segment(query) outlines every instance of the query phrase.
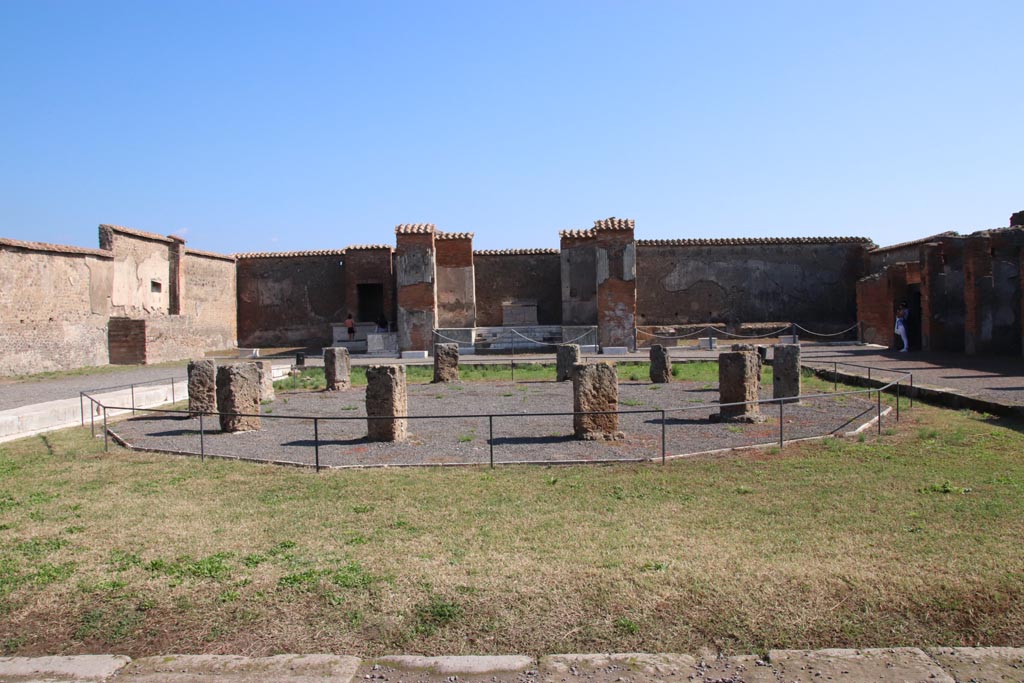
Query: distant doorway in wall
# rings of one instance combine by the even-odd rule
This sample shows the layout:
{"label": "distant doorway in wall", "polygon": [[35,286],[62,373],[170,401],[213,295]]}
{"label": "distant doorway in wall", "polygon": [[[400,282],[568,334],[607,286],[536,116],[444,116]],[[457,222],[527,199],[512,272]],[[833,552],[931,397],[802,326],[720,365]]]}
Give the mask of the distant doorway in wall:
{"label": "distant doorway in wall", "polygon": [[383,284],[357,284],[357,320],[360,322],[375,322],[384,314],[384,288]]}
{"label": "distant doorway in wall", "polygon": [[[922,331],[921,318],[922,313],[921,306],[921,293],[919,284],[913,284],[908,286],[907,296],[906,301],[908,310],[907,333],[909,344],[911,350],[921,350],[921,329]],[[897,343],[897,348],[902,344]]]}

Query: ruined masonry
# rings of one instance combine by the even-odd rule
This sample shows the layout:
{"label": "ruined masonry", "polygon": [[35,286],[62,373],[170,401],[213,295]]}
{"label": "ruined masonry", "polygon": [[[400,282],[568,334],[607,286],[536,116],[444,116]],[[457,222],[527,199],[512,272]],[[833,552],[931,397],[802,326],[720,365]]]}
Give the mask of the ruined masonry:
{"label": "ruined masonry", "polygon": [[800,346],[796,344],[778,344],[773,347],[773,398],[784,399],[786,403],[796,403],[801,393]]}
{"label": "ruined masonry", "polygon": [[459,380],[459,349],[457,344],[452,343],[434,344],[434,371],[433,382],[438,383],[453,382]]}
{"label": "ruined masonry", "polygon": [[[761,360],[755,348],[750,345],[734,345],[732,351],[719,354],[719,383],[720,403],[725,404],[759,400]],[[719,413],[711,416],[713,421],[746,422],[761,422],[766,419],[760,414],[758,403],[749,403],[742,405],[722,406]]]}
{"label": "ruined masonry", "polygon": [[[573,369],[572,382],[573,380],[574,413],[618,411],[618,380],[614,365],[607,363],[576,364]],[[578,414],[574,415],[574,435],[577,439],[590,440],[611,440],[622,436],[618,429],[618,415],[614,413],[594,415]]]}
{"label": "ruined masonry", "polygon": [[187,366],[189,410],[193,417],[201,413],[213,413],[217,411],[216,366],[214,360],[192,360]]}
{"label": "ruined masonry", "polygon": [[650,354],[650,381],[653,383],[667,383],[671,381],[672,375],[672,366],[668,348],[659,344],[651,345]]}
{"label": "ruined masonry", "polygon": [[406,438],[408,430],[406,417],[408,413],[407,406],[406,373],[405,367],[400,365],[369,366],[366,371],[367,381],[366,399],[367,427],[367,438],[371,441],[382,441],[387,442],[402,441]]}
{"label": "ruined masonry", "polygon": [[556,378],[559,382],[571,380],[573,368],[580,361],[580,347],[576,344],[562,344],[557,346],[556,355]]}
{"label": "ruined masonry", "polygon": [[260,382],[260,398],[261,402],[275,401],[276,396],[273,384],[273,369],[272,362],[268,360],[254,361],[259,370]]}
{"label": "ruined masonry", "polygon": [[325,347],[323,351],[326,386],[327,391],[343,390],[351,387],[350,374],[350,358],[348,350],[342,347]]}
{"label": "ruined masonry", "polygon": [[257,430],[261,428],[260,413],[260,373],[256,363],[244,362],[217,367],[217,409],[219,413],[221,430],[225,432],[237,432]]}

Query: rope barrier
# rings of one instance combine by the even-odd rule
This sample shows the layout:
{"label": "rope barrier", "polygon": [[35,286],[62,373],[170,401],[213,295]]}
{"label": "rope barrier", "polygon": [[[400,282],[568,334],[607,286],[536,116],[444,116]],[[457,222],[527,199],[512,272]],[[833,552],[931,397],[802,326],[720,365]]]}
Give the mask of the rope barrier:
{"label": "rope barrier", "polygon": [[638,328],[636,333],[656,338],[665,339],[683,339],[692,338],[708,330],[717,331],[721,331],[716,328],[706,326],[693,332],[677,336],[661,335],[645,331]]}
{"label": "rope barrier", "polygon": [[[554,342],[549,342],[530,338],[524,335],[513,328],[507,330],[503,330],[501,334],[509,333],[514,334],[532,343],[548,346],[560,344],[567,344],[572,343],[589,336],[596,334],[596,330],[592,329],[568,341]],[[446,336],[434,329],[433,334],[438,338],[463,345],[468,343],[464,340],[454,339]],[[475,342],[471,345],[476,346]]]}
{"label": "rope barrier", "polygon": [[842,331],[834,333],[825,333],[815,332],[793,322],[794,327],[814,336],[831,337],[840,336],[858,328],[858,324],[855,324],[850,327]]}

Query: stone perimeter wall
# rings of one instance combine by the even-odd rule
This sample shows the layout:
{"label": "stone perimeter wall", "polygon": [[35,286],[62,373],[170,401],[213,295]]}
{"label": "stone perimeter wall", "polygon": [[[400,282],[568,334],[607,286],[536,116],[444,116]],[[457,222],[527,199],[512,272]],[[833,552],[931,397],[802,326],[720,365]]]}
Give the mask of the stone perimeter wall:
{"label": "stone perimeter wall", "polygon": [[515,300],[536,300],[538,325],[558,325],[562,323],[561,278],[560,256],[558,250],[509,250],[505,251],[478,251],[474,253],[477,326],[502,326],[502,303]]}
{"label": "stone perimeter wall", "polygon": [[346,317],[345,282],[342,261],[344,255],[341,251],[318,254],[282,254],[269,257],[239,255],[237,271],[237,300],[238,344],[243,347],[328,346],[332,341],[331,322],[340,322]]}
{"label": "stone perimeter wall", "polygon": [[865,254],[870,243],[865,241],[804,243],[798,242],[773,244],[769,242],[701,245],[640,240],[637,249],[637,293],[638,325],[663,325],[712,322],[743,323],[770,321],[796,322],[807,326],[832,323],[849,325],[856,317],[856,280],[866,274]]}
{"label": "stone perimeter wall", "polygon": [[113,262],[111,254],[100,251],[0,239],[0,377],[107,364],[107,321],[109,317]]}
{"label": "stone perimeter wall", "polygon": [[104,224],[99,231],[100,250],[0,239],[0,376],[64,370],[115,363],[157,362],[187,358],[210,350],[236,347],[235,258],[184,249],[184,240]]}

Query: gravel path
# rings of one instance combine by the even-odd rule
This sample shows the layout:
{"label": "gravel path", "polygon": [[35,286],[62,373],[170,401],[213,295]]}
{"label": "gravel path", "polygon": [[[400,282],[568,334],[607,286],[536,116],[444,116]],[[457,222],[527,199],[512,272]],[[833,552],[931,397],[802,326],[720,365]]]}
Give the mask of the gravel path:
{"label": "gravel path", "polygon": [[[489,420],[485,417],[435,417],[493,413],[514,414],[493,418],[495,463],[625,460],[661,457],[660,410],[675,410],[666,414],[666,451],[671,455],[777,441],[779,432],[778,407],[763,406],[768,421],[762,424],[717,424],[707,420],[715,408],[694,408],[717,400],[717,387],[688,381],[656,386],[646,382],[620,382],[620,410],[637,412],[620,415],[621,441],[588,442],[572,439],[572,415],[523,415],[527,413],[572,412],[572,383],[540,382],[464,382],[444,385],[409,384],[409,440],[400,444],[366,442],[365,388],[355,388],[338,392],[279,392],[276,402],[263,408],[262,430],[235,434],[221,434],[214,417],[205,418],[203,444],[206,453],[312,465],[315,458],[313,419],[296,419],[307,414],[325,417],[319,421],[320,463],[327,466],[488,463],[489,459]],[[874,417],[874,403],[858,395],[809,400],[784,407],[784,438],[791,439],[851,430]],[[199,419],[152,413],[117,424],[115,432],[137,448],[199,453],[200,448]],[[761,393],[763,398],[770,398],[770,387]]]}

